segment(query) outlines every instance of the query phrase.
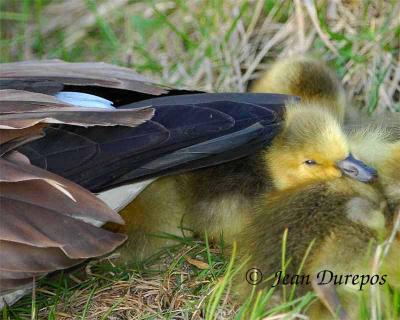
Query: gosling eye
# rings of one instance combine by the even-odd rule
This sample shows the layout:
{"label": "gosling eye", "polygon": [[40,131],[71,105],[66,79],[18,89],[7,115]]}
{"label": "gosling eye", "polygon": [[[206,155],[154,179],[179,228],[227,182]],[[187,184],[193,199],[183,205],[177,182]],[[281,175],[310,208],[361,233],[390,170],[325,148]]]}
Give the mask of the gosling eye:
{"label": "gosling eye", "polygon": [[317,164],[318,163],[314,160],[306,160],[304,163],[307,165],[312,166]]}

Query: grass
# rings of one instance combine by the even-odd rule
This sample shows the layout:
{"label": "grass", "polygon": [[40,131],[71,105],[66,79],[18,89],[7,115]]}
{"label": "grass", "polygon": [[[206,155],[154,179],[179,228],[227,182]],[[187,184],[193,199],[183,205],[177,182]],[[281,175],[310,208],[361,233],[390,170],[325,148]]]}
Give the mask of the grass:
{"label": "grass", "polygon": [[1,0],[1,27],[0,58],[2,62],[38,58],[58,58],[70,61],[104,61],[130,67],[166,84],[213,91],[245,91],[249,82],[268,66],[268,62],[277,57],[305,53],[314,54],[330,62],[342,78],[353,101],[370,112],[393,111],[399,109],[399,65],[400,25],[398,19],[400,4],[395,0],[381,1],[357,0],[339,2],[331,1],[306,1],[309,5],[303,5],[301,1],[248,0],[228,1],[206,0],[196,1],[168,0],[152,1],[112,0],[37,1],[29,0],[9,1]]}
{"label": "grass", "polygon": [[[313,294],[285,302],[274,308],[269,309],[265,308],[272,298],[273,289],[263,294],[253,291],[247,302],[240,306],[234,304],[230,295],[230,288],[232,279],[238,271],[234,249],[229,262],[223,257],[219,248],[191,238],[182,238],[181,244],[167,248],[151,258],[141,267],[132,269],[115,266],[111,257],[91,262],[72,271],[56,273],[39,281],[34,300],[31,296],[26,296],[15,305],[3,310],[3,319],[232,319],[259,319],[263,317],[293,313],[300,314],[314,298]],[[257,303],[249,303],[256,297]]]}
{"label": "grass", "polygon": [[[69,61],[104,61],[130,67],[167,85],[215,91],[246,91],[248,84],[264,70],[272,60],[284,56],[307,53],[326,59],[342,78],[349,96],[356,106],[372,115],[388,111],[399,111],[400,55],[400,3],[395,0],[381,1],[363,0],[340,1],[210,0],[162,0],[158,1],[106,0],[76,0],[72,1],[28,0],[10,1],[0,0],[0,61],[4,62],[42,58],[57,58]],[[92,261],[71,271],[57,273],[41,280],[33,298],[28,295],[13,306],[2,311],[3,319],[262,319],[305,318],[301,316],[315,297],[311,294],[296,299],[288,292],[286,302],[272,308],[266,308],[272,298],[272,291],[253,293],[247,302],[240,306],[235,305],[230,294],[231,280],[236,270],[233,266],[234,257],[227,262],[221,247],[194,239],[184,238],[180,245],[165,250],[145,264],[145,268],[121,268],[114,265],[112,258]],[[382,311],[388,320],[398,318],[400,312],[395,306],[399,305],[400,295],[395,293],[392,307]],[[364,311],[364,320],[369,318],[368,312]]]}

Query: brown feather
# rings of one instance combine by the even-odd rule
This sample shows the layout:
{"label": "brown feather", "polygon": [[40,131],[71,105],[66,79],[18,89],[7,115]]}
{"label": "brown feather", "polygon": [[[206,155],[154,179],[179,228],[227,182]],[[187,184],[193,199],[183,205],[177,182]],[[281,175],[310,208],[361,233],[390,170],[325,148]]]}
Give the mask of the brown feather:
{"label": "brown feather", "polygon": [[59,248],[40,248],[15,242],[5,241],[0,241],[0,245],[2,249],[0,253],[0,278],[18,279],[31,277],[40,273],[42,274],[72,266],[84,261],[81,259],[69,259]]}
{"label": "brown feather", "polygon": [[[10,141],[27,137],[37,136],[38,137],[42,136],[42,134],[43,128],[47,125],[39,123],[28,128],[18,130],[10,129],[11,130],[4,129],[0,130],[0,145],[3,150],[3,144]],[[11,147],[10,150],[14,148],[16,147]],[[31,139],[28,140],[31,141]]]}
{"label": "brown feather", "polygon": [[0,90],[0,129],[22,129],[30,127],[42,122],[45,123],[60,123],[71,124],[81,126],[93,126],[97,125],[104,126],[111,126],[120,125],[134,127],[139,125],[152,118],[154,114],[154,110],[150,108],[138,109],[100,110],[91,108],[75,107],[67,103],[63,103],[51,96],[32,92],[13,90]]}
{"label": "brown feather", "polygon": [[[33,205],[38,205],[64,213],[82,219],[88,219],[104,223],[106,222],[123,223],[121,217],[112,210],[102,201],[85,189],[70,181],[54,174],[31,165],[24,163],[14,163],[0,158],[0,181],[7,183],[1,183],[1,197],[8,198],[18,199],[29,202]],[[57,184],[67,191],[67,194],[61,190],[54,187]],[[52,197],[48,197],[51,193],[55,193]]]}
{"label": "brown feather", "polygon": [[2,215],[2,222],[0,225],[0,234],[2,240],[17,242],[37,247],[57,247],[64,251],[67,256],[74,259],[89,258],[102,255],[113,250],[127,238],[122,235],[110,232],[69,216],[63,215],[56,211],[37,206],[21,201],[1,197]]}
{"label": "brown feather", "polygon": [[[8,293],[8,292],[12,291],[16,288],[27,287],[32,287],[33,283],[34,280],[32,278],[18,279],[4,279],[0,277],[0,294]],[[3,305],[1,304],[3,301],[0,302],[0,307]]]}
{"label": "brown feather", "polygon": [[10,114],[27,112],[31,112],[45,110],[49,110],[61,108],[69,108],[73,107],[72,105],[62,102],[58,100],[54,97],[50,95],[44,94],[21,90],[9,89],[0,90],[0,114],[2,115],[10,113]]}
{"label": "brown feather", "polygon": [[0,72],[0,79],[47,80],[53,80],[66,85],[97,86],[102,86],[112,88],[122,89],[145,93],[155,95],[160,95],[168,92],[167,88],[153,83],[147,79],[137,74],[130,69],[116,66],[104,63],[70,63],[59,60],[44,60],[40,61],[33,61],[10,63],[2,64]]}
{"label": "brown feather", "polygon": [[4,154],[3,158],[12,162],[21,163],[30,164],[30,159],[21,153],[16,151],[10,151],[12,152],[8,152],[5,156]]}

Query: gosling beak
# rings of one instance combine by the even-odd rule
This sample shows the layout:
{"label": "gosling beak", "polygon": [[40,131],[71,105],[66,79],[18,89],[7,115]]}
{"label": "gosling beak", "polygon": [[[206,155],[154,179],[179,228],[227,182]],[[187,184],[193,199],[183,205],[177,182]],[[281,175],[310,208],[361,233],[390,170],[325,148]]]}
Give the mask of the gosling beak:
{"label": "gosling beak", "polygon": [[338,168],[346,175],[352,178],[362,182],[369,182],[373,180],[377,177],[377,171],[373,168],[368,166],[363,162],[359,160],[354,158],[351,153],[347,158],[338,162],[337,163]]}

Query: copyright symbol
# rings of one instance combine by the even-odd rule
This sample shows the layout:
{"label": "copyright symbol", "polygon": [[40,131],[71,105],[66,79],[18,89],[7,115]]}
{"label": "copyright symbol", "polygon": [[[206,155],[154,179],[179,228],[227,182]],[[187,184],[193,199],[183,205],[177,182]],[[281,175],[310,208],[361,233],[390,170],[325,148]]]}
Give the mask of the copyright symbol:
{"label": "copyright symbol", "polygon": [[250,268],[246,273],[246,281],[251,285],[256,285],[258,284],[262,281],[263,275],[260,269],[254,268]]}

